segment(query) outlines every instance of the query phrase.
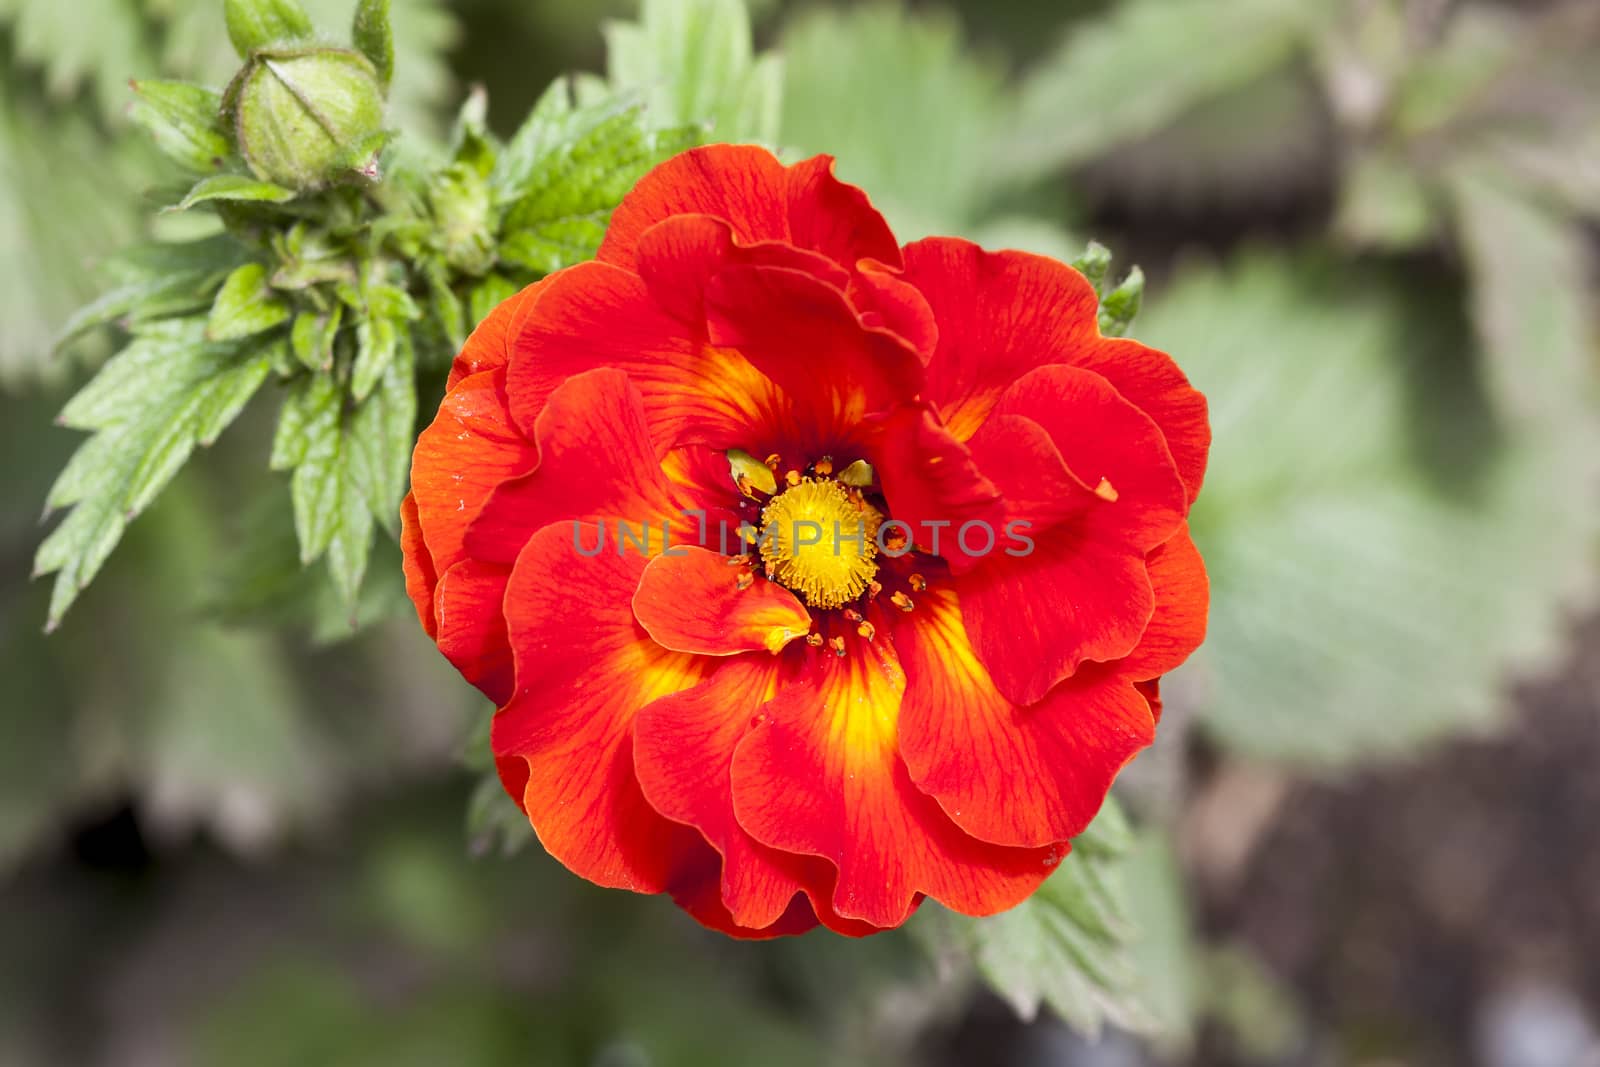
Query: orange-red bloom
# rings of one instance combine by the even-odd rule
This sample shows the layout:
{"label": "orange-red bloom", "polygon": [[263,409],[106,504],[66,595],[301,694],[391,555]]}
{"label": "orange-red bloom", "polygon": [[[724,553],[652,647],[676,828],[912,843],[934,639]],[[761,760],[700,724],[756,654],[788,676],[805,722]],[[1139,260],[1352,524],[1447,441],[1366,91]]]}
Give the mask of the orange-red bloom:
{"label": "orange-red bloom", "polygon": [[1210,446],[1205,402],[1165,353],[1099,333],[1094,289],[1068,265],[938,237],[901,247],[860,190],[835,180],[826,156],[787,167],[758,147],[707,146],[659,166],[619,205],[597,259],[554,274],[504,303],[478,328],[455,363],[440,412],[417,445],[403,525],[407,583],[427,632],[464,675],[499,704],[491,738],[501,777],[549,852],[579,875],[603,885],[671,895],[702,923],[742,936],[768,936],[823,925],[853,935],[901,924],[925,896],[968,915],[994,913],[1021,901],[1047,877],[1098,810],[1117,772],[1154,737],[1158,681],[1203,639],[1207,576],[1185,526]]}

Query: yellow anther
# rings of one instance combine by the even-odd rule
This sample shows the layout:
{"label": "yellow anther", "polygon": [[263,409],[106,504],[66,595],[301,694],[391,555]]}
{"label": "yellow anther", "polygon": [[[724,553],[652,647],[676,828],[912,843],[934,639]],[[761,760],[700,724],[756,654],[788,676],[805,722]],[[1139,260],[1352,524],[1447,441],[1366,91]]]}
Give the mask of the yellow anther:
{"label": "yellow anther", "polygon": [[1119,495],[1117,491],[1106,477],[1102,477],[1094,490],[1096,496],[1108,502],[1114,502],[1118,499]]}
{"label": "yellow anther", "polygon": [[831,475],[833,471],[833,464],[831,458],[825,456],[813,463],[813,469],[816,475],[824,477]]}
{"label": "yellow anther", "polygon": [[788,486],[793,487],[800,484],[802,477],[799,471],[791,469],[785,475],[785,480]]}
{"label": "yellow anther", "polygon": [[808,634],[805,639],[807,644],[814,648],[821,647],[824,643],[824,639],[820,633],[813,632]]}
{"label": "yellow anther", "polygon": [[890,596],[891,603],[897,608],[903,612],[909,612],[913,610],[915,605],[911,598],[902,592],[897,591]]}
{"label": "yellow anther", "polygon": [[750,571],[746,570],[737,575],[737,589],[742,590],[750,589],[754,582],[754,576]]}
{"label": "yellow anther", "polygon": [[868,641],[874,640],[875,634],[875,627],[870,622],[862,621],[857,627],[857,632],[859,636]]}
{"label": "yellow anther", "polygon": [[843,636],[836,636],[828,642],[830,646],[834,651],[836,655],[841,657],[845,655],[845,642]]}
{"label": "yellow anther", "polygon": [[927,582],[923,575],[915,573],[909,576],[908,583],[913,591],[920,592],[925,591],[927,587]]}
{"label": "yellow anther", "polygon": [[763,528],[757,543],[770,578],[799,594],[811,608],[836,609],[860,596],[877,572],[875,539],[883,517],[869,506],[857,507],[843,486],[830,480],[801,479],[770,501],[762,512]]}

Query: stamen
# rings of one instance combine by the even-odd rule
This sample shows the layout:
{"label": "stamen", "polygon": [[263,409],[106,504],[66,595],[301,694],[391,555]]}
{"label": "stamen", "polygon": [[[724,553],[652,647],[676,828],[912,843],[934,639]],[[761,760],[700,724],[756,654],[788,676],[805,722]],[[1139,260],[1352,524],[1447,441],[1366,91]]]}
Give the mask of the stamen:
{"label": "stamen", "polygon": [[815,474],[822,477],[826,477],[832,474],[833,470],[833,465],[831,457],[824,456],[813,464],[813,469]]}
{"label": "stamen", "polygon": [[914,601],[903,592],[897,591],[891,595],[890,600],[894,606],[903,612],[911,612],[914,608]]}
{"label": "stamen", "polygon": [[862,621],[857,628],[857,634],[867,641],[872,641],[875,636],[875,628],[871,622]]}
{"label": "stamen", "polygon": [[820,648],[824,643],[824,639],[820,633],[812,632],[807,635],[805,639],[807,644],[814,648]]}
{"label": "stamen", "polygon": [[753,574],[748,570],[744,570],[738,575],[737,582],[737,588],[742,591],[750,588],[753,584],[755,579]]}
{"label": "stamen", "polygon": [[908,583],[913,591],[920,592],[925,591],[927,587],[927,582],[923,575],[918,573],[914,573],[909,576]]}
{"label": "stamen", "polygon": [[1102,477],[1094,490],[1095,495],[1108,502],[1114,502],[1118,500],[1119,494],[1107,478]]}
{"label": "stamen", "polygon": [[830,646],[834,651],[837,656],[843,657],[845,654],[845,642],[843,636],[836,636],[828,642]]}
{"label": "stamen", "polygon": [[758,544],[769,577],[797,593],[813,608],[830,609],[842,607],[862,594],[877,572],[875,539],[883,517],[870,506],[852,500],[847,490],[835,481],[804,478],[791,471],[792,485],[769,502],[762,512],[763,529]]}

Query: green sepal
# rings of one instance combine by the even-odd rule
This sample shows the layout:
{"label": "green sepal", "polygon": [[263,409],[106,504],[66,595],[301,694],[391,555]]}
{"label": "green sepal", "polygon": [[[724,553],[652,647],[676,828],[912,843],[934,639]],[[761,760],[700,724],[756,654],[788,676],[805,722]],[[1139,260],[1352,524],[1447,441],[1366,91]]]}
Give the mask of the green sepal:
{"label": "green sepal", "polygon": [[380,85],[386,92],[392,80],[395,60],[393,34],[390,11],[392,0],[360,0],[353,19],[352,38],[355,45],[372,63],[377,73]]}
{"label": "green sepal", "polygon": [[158,149],[171,160],[194,172],[207,173],[221,169],[232,154],[232,146],[219,124],[220,97],[216,92],[197,85],[176,81],[147,81],[131,82],[135,97],[129,116],[150,134]]}
{"label": "green sepal", "polygon": [[314,32],[313,24],[302,5],[296,0],[225,0],[224,13],[229,38],[241,58],[248,58],[251,52],[274,44],[310,38]]}
{"label": "green sepal", "polygon": [[343,305],[335,302],[329,312],[321,314],[301,313],[296,317],[291,333],[292,350],[299,363],[314,372],[331,370],[334,357],[334,342],[341,325],[343,316]]}
{"label": "green sepal", "polygon": [[297,194],[292,190],[273,183],[235,174],[222,174],[203,179],[194,185],[185,197],[177,204],[164,210],[171,212],[187,210],[199,204],[216,201],[283,203],[294,198]]}

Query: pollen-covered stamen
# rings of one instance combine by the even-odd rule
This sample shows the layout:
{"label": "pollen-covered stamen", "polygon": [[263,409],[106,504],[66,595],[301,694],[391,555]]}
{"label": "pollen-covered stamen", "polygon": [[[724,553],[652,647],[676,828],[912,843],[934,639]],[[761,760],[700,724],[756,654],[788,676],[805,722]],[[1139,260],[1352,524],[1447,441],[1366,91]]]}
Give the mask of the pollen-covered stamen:
{"label": "pollen-covered stamen", "polygon": [[810,607],[822,609],[835,609],[862,595],[877,573],[876,538],[883,516],[836,481],[802,479],[772,499],[762,511],[763,528],[757,540],[768,576],[800,595]]}

